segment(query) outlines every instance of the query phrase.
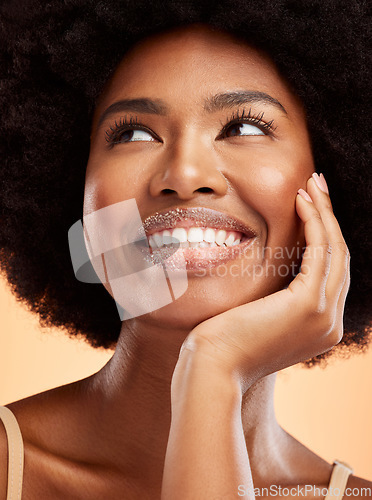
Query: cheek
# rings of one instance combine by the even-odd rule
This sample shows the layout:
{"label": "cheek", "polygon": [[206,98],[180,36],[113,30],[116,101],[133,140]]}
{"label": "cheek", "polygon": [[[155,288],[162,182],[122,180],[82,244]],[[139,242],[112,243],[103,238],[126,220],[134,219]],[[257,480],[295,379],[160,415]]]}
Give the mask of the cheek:
{"label": "cheek", "polygon": [[118,158],[117,160],[101,161],[98,159],[88,161],[85,183],[84,196],[84,213],[88,213],[113,204],[133,198],[137,190],[136,186],[141,176],[135,175],[136,169],[132,168],[124,168],[122,159]]}
{"label": "cheek", "polygon": [[267,230],[266,242],[262,242],[267,249],[266,260],[277,267],[283,264],[287,264],[293,260],[297,261],[297,250],[293,253],[294,248],[302,248],[304,244],[303,226],[296,212],[295,205],[296,194],[300,187],[305,188],[307,181],[314,169],[311,155],[286,155],[275,154],[275,157],[256,157],[254,163],[254,170],[250,167],[245,192],[240,194],[245,198],[247,205],[252,207],[262,218],[265,223]]}
{"label": "cheek", "polygon": [[293,190],[292,182],[291,182],[283,168],[278,168],[277,163],[273,166],[263,165],[259,165],[257,169],[254,173],[254,177],[256,186],[256,191],[259,197],[265,201],[264,205],[266,210],[270,212],[274,209],[278,209],[278,198],[284,196],[288,197]]}
{"label": "cheek", "polygon": [[247,204],[251,206],[263,217],[269,227],[274,227],[278,224],[283,225],[295,216],[295,199],[298,189],[305,186],[307,180],[311,174],[312,170],[311,166],[305,169],[302,165],[286,163],[278,159],[265,161],[262,158],[254,164],[254,169],[249,169],[248,179],[245,183],[245,193],[240,194],[247,200]]}
{"label": "cheek", "polygon": [[[84,216],[93,215],[87,225],[86,239],[95,241],[95,249],[100,248],[100,252],[95,250],[94,255],[105,254],[100,266],[95,269],[108,293],[115,299],[108,276],[118,276],[129,264],[124,258],[120,248],[123,244],[122,234],[133,235],[138,228],[137,212],[131,203],[124,212],[120,203],[135,198],[134,182],[124,175],[123,160],[106,162],[96,159],[90,160],[87,167],[84,194]],[[138,264],[135,258],[137,254],[133,253],[133,265]],[[109,206],[108,210],[99,213],[99,210]]]}
{"label": "cheek", "polygon": [[288,175],[288,168],[279,168],[277,164],[274,168],[268,166],[264,166],[258,169],[257,178],[257,192],[262,206],[261,213],[268,225],[269,233],[278,227],[283,231],[286,226],[292,226],[295,219],[295,197],[298,189],[301,185],[296,175]]}

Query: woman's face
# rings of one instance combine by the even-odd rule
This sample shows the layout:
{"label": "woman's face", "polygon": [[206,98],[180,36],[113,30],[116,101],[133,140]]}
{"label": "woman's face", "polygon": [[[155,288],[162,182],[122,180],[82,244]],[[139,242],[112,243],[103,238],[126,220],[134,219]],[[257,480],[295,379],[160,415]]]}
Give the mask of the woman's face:
{"label": "woman's face", "polygon": [[[189,329],[205,319],[231,308],[264,296],[286,286],[293,277],[294,263],[298,264],[304,242],[302,226],[295,210],[295,199],[298,188],[304,187],[314,168],[305,116],[302,106],[267,55],[227,34],[213,31],[207,27],[195,25],[152,37],[138,44],[122,60],[100,98],[93,120],[90,155],[86,175],[84,214],[135,197],[143,222],[157,212],[164,213],[160,227],[152,224],[148,226],[150,232],[183,227],[190,238],[190,226],[216,229],[208,233],[212,240],[220,230],[232,231],[239,226],[224,220],[227,215],[248,229],[232,233],[230,240],[243,240],[228,249],[223,243],[224,233],[220,233],[222,245],[203,248],[196,242],[196,248],[182,251],[188,265],[188,289],[177,301],[137,319],[141,321]],[[171,210],[205,208],[221,212],[214,218],[209,212],[196,211],[196,216],[181,210],[178,219]]]}

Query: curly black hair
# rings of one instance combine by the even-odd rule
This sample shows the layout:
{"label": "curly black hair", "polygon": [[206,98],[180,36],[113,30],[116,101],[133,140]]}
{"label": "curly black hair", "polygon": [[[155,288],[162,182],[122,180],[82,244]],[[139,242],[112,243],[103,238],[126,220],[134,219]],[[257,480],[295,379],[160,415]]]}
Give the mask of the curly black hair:
{"label": "curly black hair", "polygon": [[[371,60],[367,47],[370,29],[366,0],[184,0],[130,0],[28,0],[23,2],[7,1],[0,8],[0,105],[1,119],[0,142],[0,266],[17,298],[38,314],[43,327],[55,326],[63,328],[70,336],[82,336],[94,347],[110,348],[115,346],[121,326],[115,303],[102,285],[87,285],[76,280],[70,260],[67,236],[69,227],[82,216],[85,173],[90,143],[90,126],[96,101],[105,83],[124,54],[138,41],[152,34],[183,25],[201,23],[229,32],[266,51],[302,100],[306,109],[316,169],[325,173],[330,186],[335,211],[351,253],[351,286],[345,309],[345,333],[340,346],[364,351],[370,331],[371,279],[367,271],[371,246],[369,224],[371,182],[368,176],[368,104]],[[305,366],[312,366],[327,358],[333,350],[305,362]]]}

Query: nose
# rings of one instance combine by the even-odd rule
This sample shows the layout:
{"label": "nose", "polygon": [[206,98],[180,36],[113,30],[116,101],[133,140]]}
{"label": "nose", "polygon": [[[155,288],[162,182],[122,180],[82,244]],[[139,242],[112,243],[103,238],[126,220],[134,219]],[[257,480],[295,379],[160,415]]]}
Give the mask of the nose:
{"label": "nose", "polygon": [[218,196],[222,196],[226,194],[228,187],[228,183],[226,178],[218,168],[218,157],[210,146],[203,144],[201,139],[192,140],[189,136],[188,140],[180,141],[169,147],[161,157],[160,161],[163,162],[158,167],[152,177],[150,183],[150,194],[154,197],[176,195],[179,199],[186,200],[192,199],[202,193],[210,193]]}

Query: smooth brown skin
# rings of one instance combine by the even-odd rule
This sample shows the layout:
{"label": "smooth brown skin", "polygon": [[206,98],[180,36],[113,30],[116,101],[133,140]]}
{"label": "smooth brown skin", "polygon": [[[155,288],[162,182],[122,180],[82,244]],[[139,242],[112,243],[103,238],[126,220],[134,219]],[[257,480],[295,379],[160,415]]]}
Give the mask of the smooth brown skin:
{"label": "smooth brown skin", "polygon": [[[258,247],[292,247],[304,243],[303,226],[295,211],[296,190],[303,188],[314,169],[303,109],[268,57],[228,35],[214,32],[202,26],[191,26],[158,36],[141,43],[124,58],[101,98],[97,108],[92,129],[92,144],[86,179],[85,213],[135,196],[143,219],[157,211],[179,207],[209,207],[236,216],[255,229],[258,236],[255,243]],[[17,416],[25,442],[24,499],[48,498],[111,499],[160,498],[163,470],[171,420],[171,382],[181,346],[190,331],[206,319],[279,290],[290,280],[276,275],[252,281],[240,277],[190,276],[188,289],[184,296],[165,308],[124,323],[114,356],[99,372],[80,381],[7,405]],[[255,382],[243,396],[242,419],[254,486],[311,484],[328,486],[332,466],[305,447],[281,428],[275,418],[273,403],[275,372]],[[287,115],[271,105],[257,103],[245,106],[256,113],[264,111],[264,120],[274,120],[276,138],[265,136],[232,137],[216,140],[222,125],[237,107],[210,114],[203,109],[203,100],[212,94],[243,89],[260,90],[276,98],[287,110]],[[104,133],[123,113],[110,116],[97,130],[97,120],[109,105],[121,99],[138,97],[160,98],[167,102],[171,112],[166,117],[136,113],[139,119],[164,141],[144,141],[107,148]],[[0,499],[6,490],[6,440],[4,430],[0,425]],[[371,487],[372,483],[351,475],[348,487]],[[271,262],[276,266],[284,263],[274,258]],[[209,187],[208,193],[199,189]]]}

